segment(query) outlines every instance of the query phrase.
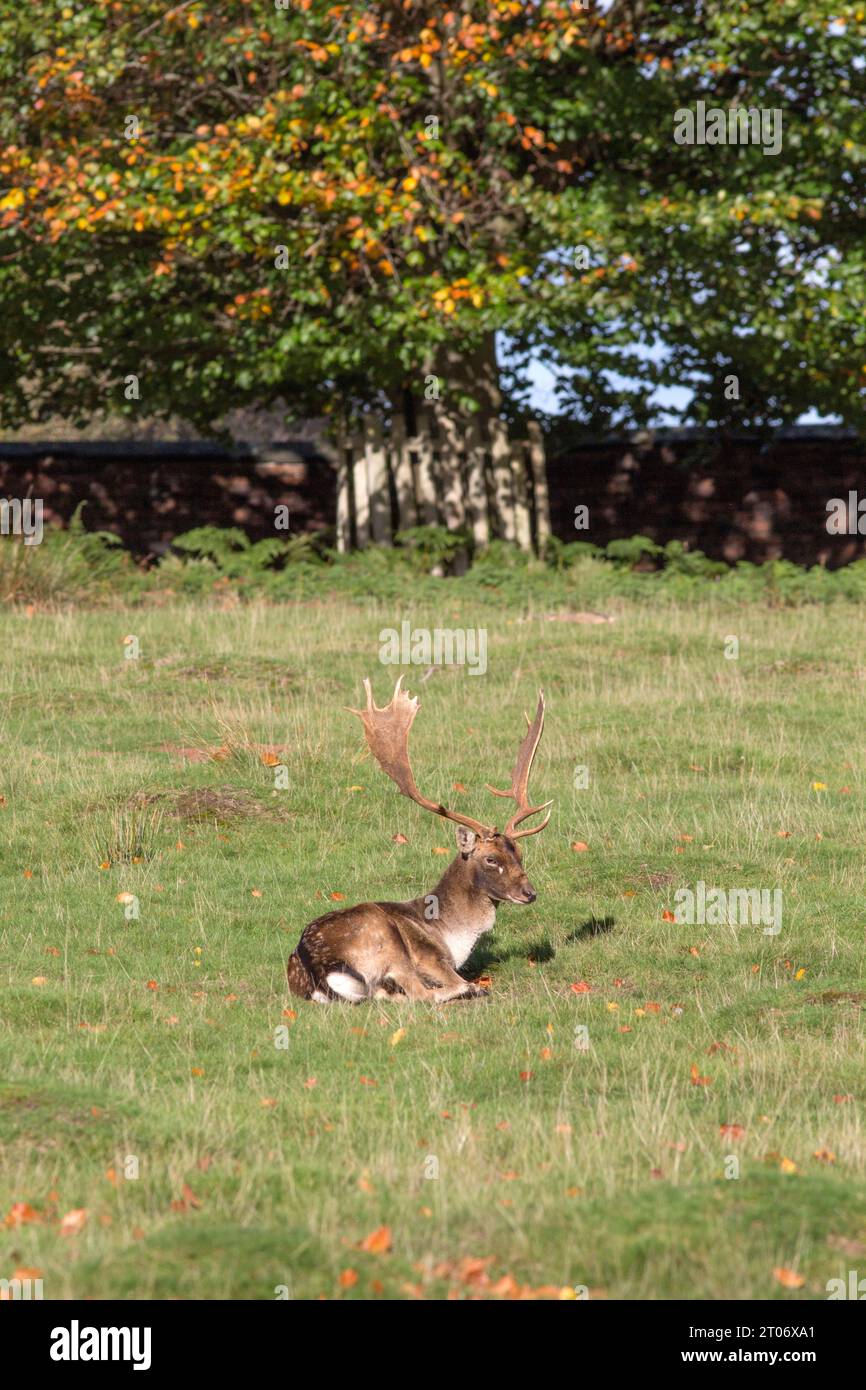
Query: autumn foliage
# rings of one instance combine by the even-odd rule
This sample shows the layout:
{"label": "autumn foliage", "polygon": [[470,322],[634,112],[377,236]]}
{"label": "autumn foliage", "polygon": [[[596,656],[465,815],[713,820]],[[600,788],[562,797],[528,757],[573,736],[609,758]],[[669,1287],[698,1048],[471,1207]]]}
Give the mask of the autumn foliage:
{"label": "autumn foliage", "polygon": [[[455,5],[218,0],[165,6],[164,0],[93,0],[46,9],[14,7],[0,21],[0,61],[7,76],[0,99],[0,287],[9,309],[0,328],[0,419],[10,424],[46,408],[83,418],[93,409],[133,409],[121,389],[126,373],[139,374],[146,408],[210,421],[229,405],[280,398],[309,409],[419,383],[443,346],[472,347],[505,330],[520,351],[556,355],[573,368],[582,413],[595,421],[637,414],[646,386],[692,382],[702,418],[783,419],[810,403],[858,419],[864,378],[862,211],[856,191],[864,148],[863,10],[819,0],[795,6],[660,3],[581,6],[576,0],[471,0]],[[672,140],[674,112],[697,101],[782,108],[785,150],[773,159],[759,148],[679,147]],[[651,364],[633,346],[657,335],[671,346],[667,363]],[[726,370],[739,372],[743,399],[732,405],[721,392]],[[637,393],[605,375],[613,368],[642,381]]]}

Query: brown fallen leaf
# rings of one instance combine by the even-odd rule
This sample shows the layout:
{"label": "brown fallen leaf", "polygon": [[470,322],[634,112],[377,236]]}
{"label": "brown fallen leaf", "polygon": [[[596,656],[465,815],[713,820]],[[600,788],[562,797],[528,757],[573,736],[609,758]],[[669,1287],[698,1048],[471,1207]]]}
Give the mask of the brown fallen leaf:
{"label": "brown fallen leaf", "polygon": [[201,1201],[197,1198],[189,1185],[185,1182],[182,1187],[182,1194],[181,1198],[172,1200],[170,1206],[172,1211],[186,1211],[192,1209],[200,1209],[202,1205]]}
{"label": "brown fallen leaf", "polygon": [[745,1128],[738,1124],[722,1124],[720,1127],[720,1133],[721,1137],[730,1139],[736,1141],[742,1138],[745,1134]]}
{"label": "brown fallen leaf", "polygon": [[559,612],[546,615],[546,620],[550,622],[563,622],[590,625],[597,625],[613,623],[615,618],[611,615],[607,615],[588,611],[576,611],[574,612]]}

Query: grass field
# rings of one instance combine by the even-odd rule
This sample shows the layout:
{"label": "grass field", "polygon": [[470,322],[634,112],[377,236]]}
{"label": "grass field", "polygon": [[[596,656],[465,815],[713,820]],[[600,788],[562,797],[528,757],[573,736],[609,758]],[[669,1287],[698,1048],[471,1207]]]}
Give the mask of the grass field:
{"label": "grass field", "polygon": [[[866,1265],[863,718],[866,636],[860,608],[665,608],[617,600],[604,627],[513,616],[450,583],[439,609],[330,603],[1,614],[0,787],[0,1276],[39,1270],[46,1298],[334,1298],[560,1296],[577,1285],[605,1298],[825,1299],[825,1281]],[[284,964],[305,923],[335,903],[413,896],[434,885],[454,844],[451,829],[403,799],[365,753],[359,723],[343,712],[369,673],[381,701],[398,672],[378,664],[379,631],[410,617],[415,625],[487,628],[490,670],[481,678],[456,668],[406,673],[423,706],[412,737],[420,788],[477,816],[495,805],[482,783],[505,779],[538,685],[548,696],[548,720],[532,790],[557,801],[548,831],[525,842],[526,867],[540,895],[532,908],[505,907],[463,972],[491,976],[492,999],[437,1008],[392,1002],[322,1008],[286,996]],[[669,920],[677,888],[781,888],[783,927],[776,937],[753,925],[682,925]],[[275,789],[274,757],[287,767],[288,788]],[[140,658],[124,659],[124,637],[139,639]],[[728,636],[739,637],[739,659],[723,655]],[[575,789],[575,767],[588,768],[589,787]]]}

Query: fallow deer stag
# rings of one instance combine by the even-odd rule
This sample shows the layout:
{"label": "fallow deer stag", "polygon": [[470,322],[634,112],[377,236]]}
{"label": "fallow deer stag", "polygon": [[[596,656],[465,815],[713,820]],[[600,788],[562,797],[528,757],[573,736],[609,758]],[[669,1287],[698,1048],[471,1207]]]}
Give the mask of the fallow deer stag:
{"label": "fallow deer stag", "polygon": [[[378,708],[373,701],[370,681],[365,679],[366,709],[348,711],[360,717],[371,752],[402,793],[428,811],[457,823],[458,854],[430,894],[404,902],[370,902],[323,915],[307,926],[287,966],[288,987],[296,995],[322,1004],[342,1000],[357,1003],[367,999],[396,995],[433,1002],[482,997],[488,992],[457,974],[479,936],[494,927],[498,903],[532,904],[537,895],[524,872],[517,840],[545,829],[553,802],[531,807],[528,800],[528,780],[543,728],[545,701],[540,691],[536,713],[520,745],[509,791],[487,787],[494,795],[514,799],[516,809],[502,832],[424,797],[417,788],[408,755],[408,735],[420,705],[401,688],[402,676],[387,707]],[[516,829],[532,816],[547,811],[542,821],[529,829]]]}

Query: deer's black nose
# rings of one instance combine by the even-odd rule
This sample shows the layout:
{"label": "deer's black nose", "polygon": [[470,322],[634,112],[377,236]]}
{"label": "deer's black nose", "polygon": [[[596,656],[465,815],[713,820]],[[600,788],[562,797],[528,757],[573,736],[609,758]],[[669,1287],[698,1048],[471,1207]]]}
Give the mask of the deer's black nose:
{"label": "deer's black nose", "polygon": [[537,894],[535,890],[529,887],[524,890],[524,897],[527,904],[530,904],[536,900]]}

